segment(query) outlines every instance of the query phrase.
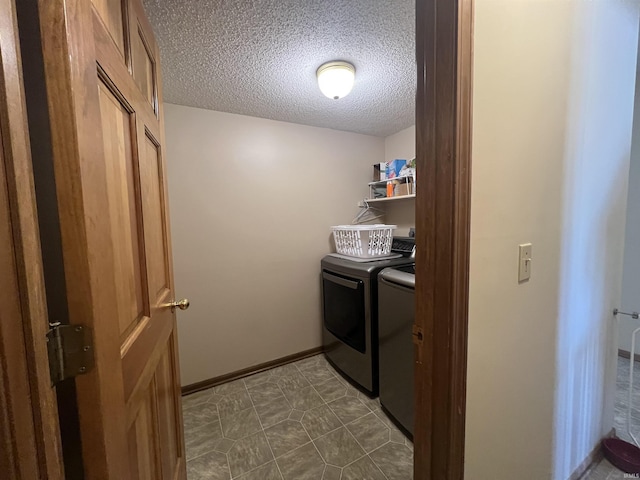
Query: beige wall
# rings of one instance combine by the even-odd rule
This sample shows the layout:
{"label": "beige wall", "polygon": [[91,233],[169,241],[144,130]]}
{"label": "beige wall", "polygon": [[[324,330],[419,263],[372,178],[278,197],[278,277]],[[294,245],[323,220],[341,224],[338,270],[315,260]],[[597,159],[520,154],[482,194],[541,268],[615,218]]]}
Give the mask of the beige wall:
{"label": "beige wall", "polygon": [[[638,28],[638,5],[623,1],[540,1],[480,0],[475,3],[475,41],[471,253],[465,477],[471,480],[551,479],[566,480],[612,426],[615,350],[615,324],[610,313],[621,297],[622,252]],[[518,243],[533,242],[532,280],[517,284]]]}
{"label": "beige wall", "polygon": [[[411,199],[401,200],[378,204],[386,213],[384,220],[385,223],[398,225],[395,235],[404,236],[408,235],[409,228],[415,226],[415,201]],[[393,135],[389,136],[384,139],[384,161],[388,162],[394,159],[403,159],[410,160],[415,157],[415,126],[411,126]]]}
{"label": "beige wall", "polygon": [[383,161],[384,140],[380,138],[174,105],[166,105],[166,139],[176,295],[188,297],[192,303],[190,309],[178,315],[182,381],[186,385],[318,346],[321,342],[319,261],[330,250],[330,226],[350,222],[357,213],[357,202],[367,196],[372,164]]}
{"label": "beige wall", "polygon": [[415,125],[414,125],[389,136],[384,139],[384,157],[385,161],[390,161],[394,159],[403,159],[410,160],[415,157]]}

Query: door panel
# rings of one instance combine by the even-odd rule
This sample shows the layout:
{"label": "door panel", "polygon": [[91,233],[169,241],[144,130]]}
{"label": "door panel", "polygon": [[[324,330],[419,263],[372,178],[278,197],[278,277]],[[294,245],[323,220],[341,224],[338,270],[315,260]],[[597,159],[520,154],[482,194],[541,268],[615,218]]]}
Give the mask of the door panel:
{"label": "door panel", "polygon": [[114,251],[116,283],[116,300],[118,308],[118,317],[121,337],[129,332],[144,315],[143,294],[147,290],[142,283],[140,249],[139,250],[140,236],[138,229],[138,214],[134,174],[133,147],[131,139],[131,117],[126,109],[104,84],[100,80],[99,85],[100,106],[105,154],[105,158],[110,159],[106,166],[107,178],[107,189],[109,197],[109,213]]}
{"label": "door panel", "polygon": [[[60,107],[52,113],[55,139],[77,142],[79,152],[70,160],[77,165],[69,171],[69,155],[54,160],[67,175],[58,190],[59,201],[68,207],[61,210],[61,225],[68,225],[63,240],[63,251],[71,253],[77,241],[86,241],[84,257],[67,261],[70,304],[78,299],[92,307],[102,300],[101,318],[89,315],[83,320],[94,329],[95,350],[115,354],[117,358],[107,361],[98,357],[92,383],[79,387],[78,399],[84,457],[92,456],[95,461],[85,461],[86,478],[178,479],[186,478],[182,424],[175,313],[167,304],[174,299],[163,149],[163,130],[156,44],[139,0],[93,0],[93,7],[85,0],[39,0],[48,26],[57,15],[64,17],[65,37],[51,29],[63,49],[81,53],[69,56],[57,56],[57,62],[67,62],[71,81],[63,86],[63,93],[76,104],[86,104],[74,112],[76,119],[63,130],[55,120],[65,110]],[[111,392],[109,407],[113,413],[107,417],[95,402],[106,401],[106,392]],[[102,450],[119,464],[117,468],[97,457]],[[82,284],[81,279],[88,276],[94,279],[91,285]],[[53,50],[49,57],[48,68],[54,69]],[[84,231],[78,229],[77,218],[83,219]],[[106,234],[97,242],[96,229]],[[112,377],[102,381],[101,374],[112,373]],[[96,138],[102,148],[94,149]]]}
{"label": "door panel", "polygon": [[139,88],[151,106],[155,108],[155,81],[154,76],[155,66],[153,57],[149,52],[144,36],[140,28],[137,28],[133,37],[132,47],[133,53],[132,59],[133,75]]}
{"label": "door panel", "polygon": [[152,382],[139,408],[134,422],[129,431],[129,444],[133,447],[131,451],[133,452],[132,463],[132,478],[143,480],[152,480],[161,478],[159,466],[159,444],[156,429],[157,421],[155,407],[156,400],[155,391],[155,382]]}
{"label": "door panel", "polygon": [[178,458],[181,440],[176,434],[177,432],[166,426],[182,422],[181,418],[178,413],[180,406],[175,400],[174,390],[176,383],[176,378],[173,361],[172,359],[176,348],[174,341],[174,337],[169,337],[168,348],[165,350],[157,368],[155,377],[157,386],[157,395],[159,422],[160,430],[159,435],[161,451],[163,478],[174,478],[176,470],[179,466],[174,459]]}
{"label": "door panel", "polygon": [[141,153],[141,178],[143,197],[143,213],[145,228],[148,236],[147,245],[147,260],[150,290],[150,298],[157,299],[168,288],[167,249],[164,220],[162,213],[165,208],[162,183],[163,179],[158,148],[155,141],[146,134],[143,149]]}
{"label": "door panel", "polygon": [[123,21],[124,17],[123,12],[123,0],[91,0],[94,6],[107,31],[123,57],[125,53],[125,38]]}

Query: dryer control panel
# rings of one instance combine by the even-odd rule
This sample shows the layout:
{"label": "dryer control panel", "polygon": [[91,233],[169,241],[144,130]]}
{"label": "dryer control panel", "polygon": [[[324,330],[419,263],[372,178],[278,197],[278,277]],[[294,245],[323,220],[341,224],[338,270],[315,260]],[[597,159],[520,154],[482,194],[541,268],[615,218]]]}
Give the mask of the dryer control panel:
{"label": "dryer control panel", "polygon": [[406,257],[415,257],[415,238],[409,237],[394,237],[392,244],[391,251],[395,253],[399,253]]}

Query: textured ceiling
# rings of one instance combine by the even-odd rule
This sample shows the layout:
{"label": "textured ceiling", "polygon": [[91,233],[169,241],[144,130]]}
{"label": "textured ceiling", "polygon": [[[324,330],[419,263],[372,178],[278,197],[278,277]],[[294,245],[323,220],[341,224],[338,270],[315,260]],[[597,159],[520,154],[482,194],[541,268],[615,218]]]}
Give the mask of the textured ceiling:
{"label": "textured ceiling", "polygon": [[[144,4],[160,45],[165,102],[386,137],[413,124],[416,79],[414,27],[414,0],[144,0]],[[347,60],[356,66],[356,80],[352,92],[342,100],[332,100],[324,97],[318,88],[315,73],[321,64],[333,60]]]}

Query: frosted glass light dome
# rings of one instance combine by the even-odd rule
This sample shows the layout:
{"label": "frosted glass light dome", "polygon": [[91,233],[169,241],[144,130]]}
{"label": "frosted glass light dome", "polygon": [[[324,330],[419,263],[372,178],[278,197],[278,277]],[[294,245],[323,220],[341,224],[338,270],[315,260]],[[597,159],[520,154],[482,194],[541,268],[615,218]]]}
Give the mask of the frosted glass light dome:
{"label": "frosted glass light dome", "polygon": [[318,84],[322,93],[329,98],[336,100],[345,96],[352,90],[355,78],[355,67],[349,63],[341,61],[333,61],[323,64],[318,68],[317,73]]}

